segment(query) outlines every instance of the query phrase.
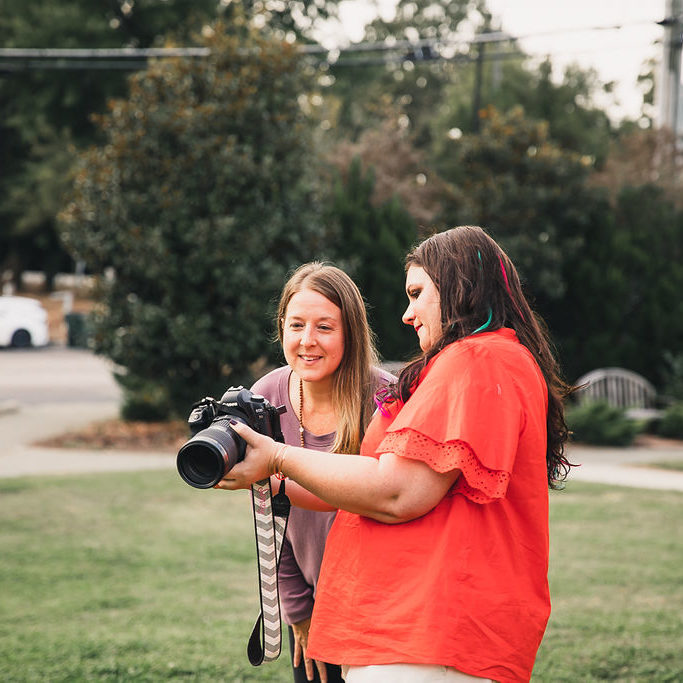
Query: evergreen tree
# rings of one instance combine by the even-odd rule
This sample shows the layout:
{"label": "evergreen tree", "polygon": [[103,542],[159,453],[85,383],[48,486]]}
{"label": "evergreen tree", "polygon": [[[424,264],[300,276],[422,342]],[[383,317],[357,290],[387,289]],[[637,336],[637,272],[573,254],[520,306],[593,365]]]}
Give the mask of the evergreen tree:
{"label": "evergreen tree", "polygon": [[596,367],[619,366],[641,373],[661,389],[667,375],[667,358],[675,357],[683,346],[683,213],[667,200],[662,190],[652,185],[625,187],[605,220],[593,222],[585,232],[583,249],[565,261],[564,275],[567,286],[562,308],[554,318],[554,325],[561,343],[569,376],[573,379]]}
{"label": "evergreen tree", "polygon": [[405,255],[418,238],[414,220],[405,210],[396,196],[377,206],[373,205],[372,198],[375,180],[373,170],[363,171],[360,159],[355,157],[349,168],[346,181],[338,180],[334,192],[331,218],[339,230],[339,240],[333,250],[336,258],[358,285],[368,305],[369,320],[377,337],[379,353],[387,360],[402,360],[418,350],[414,333],[401,323],[401,315],[406,306],[405,291],[404,262]]}

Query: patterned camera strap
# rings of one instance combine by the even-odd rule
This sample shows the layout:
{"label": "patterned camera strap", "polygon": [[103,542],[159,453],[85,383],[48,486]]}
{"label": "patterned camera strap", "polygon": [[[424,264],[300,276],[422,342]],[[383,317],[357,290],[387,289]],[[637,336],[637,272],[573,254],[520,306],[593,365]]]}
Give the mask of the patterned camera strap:
{"label": "patterned camera strap", "polygon": [[266,479],[252,484],[252,500],[257,550],[261,610],[253,629],[248,643],[247,652],[250,663],[254,666],[259,666],[262,662],[275,660],[279,656],[281,648],[281,619],[277,576],[280,557],[288,519],[290,503],[286,495],[283,480],[276,496],[271,495],[270,481]]}

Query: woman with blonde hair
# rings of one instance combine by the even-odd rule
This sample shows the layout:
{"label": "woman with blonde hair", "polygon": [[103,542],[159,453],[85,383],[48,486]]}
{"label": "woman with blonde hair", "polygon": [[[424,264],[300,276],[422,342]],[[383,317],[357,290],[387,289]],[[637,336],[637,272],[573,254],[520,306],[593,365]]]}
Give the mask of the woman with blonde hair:
{"label": "woman with blonde hair", "polygon": [[[286,405],[287,411],[280,417],[285,444],[335,453],[358,452],[366,428],[376,407],[373,398],[379,388],[395,379],[377,368],[377,358],[362,296],[350,277],[340,269],[328,264],[313,262],[300,266],[284,286],[280,299],[277,316],[277,333],[287,364],[271,372],[256,382],[251,390],[264,396],[274,405]],[[326,506],[326,511],[314,511],[292,506],[279,567],[279,589],[285,621],[289,624],[290,644],[295,681],[318,680],[333,682],[342,680],[339,667],[311,661],[305,654],[319,571],[326,539],[336,513]]]}

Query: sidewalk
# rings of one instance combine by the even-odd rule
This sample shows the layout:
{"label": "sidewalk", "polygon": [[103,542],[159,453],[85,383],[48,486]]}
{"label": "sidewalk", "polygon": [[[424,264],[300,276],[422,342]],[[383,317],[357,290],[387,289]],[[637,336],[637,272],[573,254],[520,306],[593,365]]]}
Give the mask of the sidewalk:
{"label": "sidewalk", "polygon": [[649,463],[677,461],[683,461],[683,445],[673,442],[669,444],[664,444],[648,447],[608,448],[572,445],[567,450],[570,462],[581,465],[571,469],[569,481],[586,481],[638,488],[683,491],[683,471],[666,470],[643,466]]}
{"label": "sidewalk", "polygon": [[[125,452],[113,450],[90,451],[86,450],[46,448],[29,445],[38,440],[85,426],[95,421],[117,416],[118,406],[116,400],[81,403],[48,403],[30,407],[17,403],[0,412],[0,477],[77,474],[77,473],[175,469],[175,452]],[[614,448],[602,448],[572,445],[567,449],[570,462],[582,465],[572,469],[569,481],[585,481],[640,488],[683,491],[683,472],[654,469],[640,466],[649,462],[683,460],[683,445],[679,442],[659,442],[648,447]]]}
{"label": "sidewalk", "polygon": [[76,430],[94,422],[116,417],[118,413],[118,401],[97,401],[84,403],[47,403],[30,406],[17,402],[6,402],[0,412],[0,477],[10,477],[160,469],[175,470],[175,453],[165,452],[125,452],[114,450],[95,450],[46,448],[30,445],[36,441],[61,434],[69,430]]}

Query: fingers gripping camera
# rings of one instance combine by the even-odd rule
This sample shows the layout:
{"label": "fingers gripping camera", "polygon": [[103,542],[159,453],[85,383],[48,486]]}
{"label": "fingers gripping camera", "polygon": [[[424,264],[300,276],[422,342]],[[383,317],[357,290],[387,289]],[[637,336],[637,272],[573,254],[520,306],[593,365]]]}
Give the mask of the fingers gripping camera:
{"label": "fingers gripping camera", "polygon": [[218,402],[212,397],[207,397],[194,404],[188,420],[188,424],[193,435],[179,450],[177,457],[178,472],[184,481],[195,488],[204,489],[211,488],[221,481],[234,465],[243,460],[247,444],[230,426],[231,419],[245,424],[258,432],[269,436],[277,441],[283,442],[279,416],[286,411],[285,406],[274,407],[264,398],[240,386],[229,388]]}

